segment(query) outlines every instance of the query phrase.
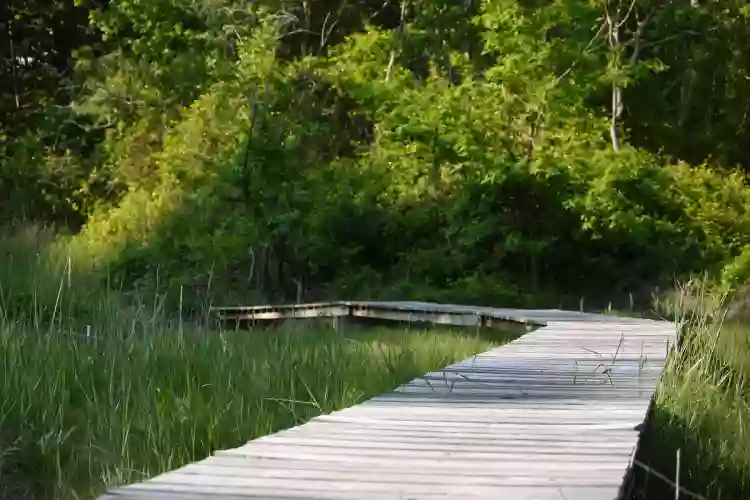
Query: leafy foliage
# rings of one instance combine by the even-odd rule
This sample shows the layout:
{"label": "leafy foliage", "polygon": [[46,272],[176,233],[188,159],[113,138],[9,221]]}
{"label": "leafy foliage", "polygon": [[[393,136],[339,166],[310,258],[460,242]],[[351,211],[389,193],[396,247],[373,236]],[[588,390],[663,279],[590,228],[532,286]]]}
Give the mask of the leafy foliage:
{"label": "leafy foliage", "polygon": [[[57,492],[88,489],[92,473],[107,482],[131,480],[131,469],[156,471],[171,466],[156,460],[168,448],[181,463],[213,448],[291,423],[289,415],[254,399],[277,393],[300,397],[290,370],[303,367],[338,407],[384,387],[338,384],[354,372],[369,384],[386,375],[366,350],[344,355],[338,338],[298,353],[285,344],[225,343],[218,337],[187,343],[182,323],[207,305],[323,298],[409,298],[512,306],[578,304],[580,296],[649,295],[653,288],[705,269],[727,291],[743,290],[750,275],[750,225],[748,83],[749,8],[738,0],[655,2],[615,0],[259,0],[16,0],[0,5],[0,51],[0,223],[26,229],[0,240],[0,338],[10,376],[0,381],[0,392],[27,394],[29,372],[39,373],[45,384],[36,405],[15,405],[1,411],[0,460],[10,445],[25,450],[1,466],[21,483],[0,482],[0,496],[44,496],[56,481]],[[234,373],[275,380],[282,385],[246,394],[260,417],[248,435],[235,434],[229,420],[249,418],[230,381]],[[143,316],[161,317],[164,308],[176,310],[181,335],[135,335],[171,330]],[[133,367],[149,373],[144,384],[111,389]],[[405,371],[389,382],[427,370],[408,345]],[[84,326],[109,333],[93,344],[77,340]],[[208,376],[227,389],[204,394],[195,382]],[[104,413],[86,397],[107,394]],[[88,410],[104,415],[103,426],[89,425]],[[172,401],[158,390],[161,383],[179,389]],[[275,363],[246,354],[260,346]],[[142,402],[140,412],[112,397]],[[166,413],[179,416],[177,424],[164,426]],[[72,336],[43,335],[47,327]],[[31,222],[50,227],[39,235]],[[218,404],[224,417],[205,410]],[[230,371],[214,360],[226,357]]]}
{"label": "leafy foliage", "polygon": [[[176,297],[186,291],[196,308],[210,297],[229,303],[263,295],[270,300],[334,294],[357,295],[482,296],[474,291],[490,287],[498,301],[524,303],[552,292],[590,293],[639,290],[703,268],[717,271],[748,244],[748,196],[743,173],[731,169],[744,158],[725,131],[729,127],[744,135],[743,104],[732,104],[743,88],[745,62],[731,50],[722,60],[697,57],[719,47],[738,47],[748,30],[740,6],[727,0],[726,8],[603,2],[521,2],[516,0],[367,2],[260,2],[250,6],[241,1],[117,0],[97,5],[60,3],[60,12],[75,17],[86,11],[91,23],[76,28],[93,42],[81,49],[75,37],[62,49],[78,92],[63,105],[65,119],[82,131],[79,142],[50,143],[51,124],[38,120],[39,138],[18,134],[1,166],[5,219],[24,218],[83,227],[70,241],[69,252],[85,255],[93,270],[130,287],[160,288]],[[712,111],[711,148],[696,138],[699,128],[687,125],[686,116],[708,116],[701,106],[725,107],[725,114]],[[690,84],[677,106],[674,88]],[[618,93],[623,114],[608,102]],[[711,35],[702,38],[689,34],[701,28]],[[710,94],[707,103],[688,91]]]}

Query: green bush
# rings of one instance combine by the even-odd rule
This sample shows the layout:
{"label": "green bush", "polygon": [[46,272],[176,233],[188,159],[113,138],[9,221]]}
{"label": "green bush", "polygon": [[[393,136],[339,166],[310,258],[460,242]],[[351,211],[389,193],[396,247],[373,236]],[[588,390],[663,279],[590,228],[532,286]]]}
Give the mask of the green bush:
{"label": "green bush", "polygon": [[733,259],[726,264],[722,269],[720,277],[720,282],[724,291],[729,292],[735,292],[740,288],[750,283],[750,246],[745,246],[743,250]]}
{"label": "green bush", "polygon": [[[194,57],[205,46],[217,51],[222,40],[211,38],[230,26],[223,13],[206,21],[210,43],[194,33],[173,33],[151,45],[130,40],[131,50],[111,55],[127,62],[116,70],[106,63],[86,69],[112,83],[117,92],[143,103],[142,109],[126,108],[95,84],[82,102],[88,113],[121,117],[119,129],[109,131],[98,153],[118,185],[117,202],[101,204],[66,249],[91,268],[89,274],[166,297],[170,307],[196,311],[211,301],[230,303],[340,294],[356,296],[375,290],[477,301],[526,301],[519,289],[543,297],[562,290],[567,295],[625,294],[706,269],[714,273],[748,243],[750,195],[741,174],[665,161],[660,156],[625,145],[616,153],[605,138],[606,121],[587,110],[585,101],[599,93],[599,55],[586,58],[580,85],[550,76],[547,60],[570,58],[572,47],[546,43],[532,36],[546,19],[518,10],[490,9],[482,13],[481,29],[488,30],[486,70],[479,79],[459,52],[425,67],[405,62],[421,50],[433,54],[433,40],[411,25],[401,34],[377,28],[354,34],[329,49],[328,57],[292,57],[278,34],[288,28],[278,17],[253,14],[231,55],[214,53],[216,67],[198,60],[195,86],[169,90],[168,82],[184,73],[180,61],[168,65],[156,48],[181,42]],[[166,19],[183,16],[182,7],[154,6],[155,25],[136,18],[145,35]],[[523,28],[523,44],[497,37],[496,31],[508,23]],[[124,11],[115,9],[99,20],[109,29],[119,26]],[[521,50],[512,61],[490,60],[500,50]],[[532,43],[540,46],[540,59],[521,65]],[[162,81],[146,61],[166,63]],[[163,109],[156,105],[164,92]]]}
{"label": "green bush", "polygon": [[[514,107],[490,82],[449,85],[441,78],[428,78],[419,89],[411,88],[403,77],[387,84],[360,79],[365,63],[355,68],[337,62],[293,64],[273,59],[273,43],[262,32],[245,50],[237,69],[237,83],[265,80],[269,85],[260,104],[242,96],[241,87],[227,83],[216,84],[182,113],[182,118],[164,133],[164,147],[151,155],[157,183],[130,190],[115,208],[96,214],[72,244],[88,248],[93,260],[126,284],[153,287],[156,274],[172,303],[195,310],[213,295],[223,302],[294,299],[301,289],[305,294],[360,295],[365,291],[392,287],[390,296],[416,294],[476,301],[523,302],[519,288],[538,294],[561,289],[569,294],[626,293],[648,284],[669,283],[698,269],[715,269],[740,249],[750,231],[750,195],[743,176],[664,162],[653,154],[627,147],[615,154],[606,142],[571,143],[563,156],[555,142],[541,142],[534,156],[521,158],[525,146],[497,121]],[[478,293],[477,276],[483,284],[499,283],[502,291]],[[347,138],[348,147],[326,140],[330,131]],[[371,285],[356,277],[364,268],[372,270]],[[301,87],[318,96],[299,97]],[[486,110],[490,101],[501,117]],[[468,115],[459,111],[466,108],[478,109]],[[409,282],[417,289],[395,285]]]}
{"label": "green bush", "polygon": [[746,189],[744,176],[719,172],[706,167],[692,167],[682,164],[664,164],[651,154],[636,150],[627,150],[617,154],[610,152],[599,152],[592,158],[598,165],[585,162],[585,168],[591,172],[586,193],[570,200],[570,205],[581,214],[583,226],[594,238],[611,247],[629,275],[673,280],[692,270],[714,270],[740,249],[750,231],[750,192]]}

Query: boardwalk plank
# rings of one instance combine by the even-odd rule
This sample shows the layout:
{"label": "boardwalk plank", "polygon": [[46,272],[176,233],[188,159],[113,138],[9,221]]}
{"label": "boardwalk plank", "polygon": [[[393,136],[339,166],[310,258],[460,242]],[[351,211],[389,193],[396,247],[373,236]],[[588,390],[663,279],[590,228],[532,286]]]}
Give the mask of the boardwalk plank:
{"label": "boardwalk plank", "polygon": [[[103,497],[102,500],[139,500],[146,498],[153,500],[202,500],[207,498],[221,500],[270,499],[281,500],[349,500],[353,498],[365,500],[412,500],[416,498],[428,500],[451,498],[451,495],[441,492],[423,492],[418,495],[409,495],[398,491],[382,492],[357,491],[354,496],[349,492],[340,492],[320,489],[308,485],[302,489],[284,488],[286,489],[255,487],[250,490],[241,488],[212,488],[208,491],[197,491],[190,487],[175,491],[174,488],[162,489],[152,488],[145,493],[141,490],[119,490]],[[552,500],[599,500],[605,497],[612,487],[495,487],[489,493],[494,499]],[[464,489],[458,497],[469,499],[488,498],[488,494],[481,491],[469,491]]]}
{"label": "boardwalk plank", "polygon": [[626,479],[641,428],[669,352],[676,339],[676,326],[664,322],[555,310],[520,310],[418,302],[336,302],[315,304],[234,308],[223,308],[217,313],[227,319],[305,317],[354,315],[474,326],[491,321],[515,321],[544,326],[505,345],[421,376],[389,393],[332,414],[319,416],[305,424],[264,437],[146,481],[110,491],[102,500],[194,500],[206,498],[233,500],[253,498],[294,499],[430,499],[443,498],[545,500],[614,500]]}

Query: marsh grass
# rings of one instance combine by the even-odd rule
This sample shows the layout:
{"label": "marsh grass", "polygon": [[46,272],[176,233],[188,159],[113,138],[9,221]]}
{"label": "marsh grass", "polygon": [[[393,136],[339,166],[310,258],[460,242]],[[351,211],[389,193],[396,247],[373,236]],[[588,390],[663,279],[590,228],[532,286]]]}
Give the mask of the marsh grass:
{"label": "marsh grass", "polygon": [[337,332],[328,325],[317,323],[287,325],[276,330],[216,331],[201,319],[167,313],[164,296],[128,294],[87,273],[85,264],[69,253],[50,232],[31,227],[0,238],[0,499],[91,498],[108,485],[132,482],[207,456],[213,450],[240,445],[250,439],[303,422],[316,415],[333,411],[387,391],[426,372],[486,350],[507,338],[502,335],[489,338],[474,330],[427,330],[413,326],[401,328],[352,328]]}
{"label": "marsh grass", "polygon": [[259,331],[223,333],[204,330],[156,330],[132,334],[127,325],[112,324],[110,330],[89,338],[70,332],[35,330],[6,324],[0,327],[0,485],[3,498],[72,498],[74,493],[84,498],[100,491],[104,484],[118,484],[137,480],[200,458],[219,448],[236,446],[252,438],[303,422],[315,415],[339,409],[388,390],[423,373],[488,349],[492,343],[469,332],[376,330],[338,333],[328,330],[300,333]]}
{"label": "marsh grass", "polygon": [[[710,499],[750,499],[750,325],[725,319],[729,298],[709,296],[703,286],[687,286],[672,303],[675,319],[682,327],[683,341],[669,361],[656,397],[653,414],[639,454],[639,460],[673,480],[677,477],[676,454],[680,448],[680,484],[697,494]],[[661,499],[674,497],[673,486],[640,470],[637,476],[635,498]],[[680,498],[691,498],[684,492]]]}

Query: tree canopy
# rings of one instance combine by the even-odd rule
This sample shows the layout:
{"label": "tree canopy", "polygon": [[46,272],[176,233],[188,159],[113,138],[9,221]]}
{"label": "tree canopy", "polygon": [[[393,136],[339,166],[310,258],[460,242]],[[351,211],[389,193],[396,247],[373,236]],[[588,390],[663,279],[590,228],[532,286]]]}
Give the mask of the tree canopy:
{"label": "tree canopy", "polygon": [[750,196],[745,177],[750,166],[748,114],[750,10],[741,0],[655,2],[616,0],[366,0],[109,0],[9,1],[4,8],[0,49],[0,219],[66,226],[72,233],[69,251],[84,251],[92,265],[132,285],[149,285],[160,272],[169,285],[199,290],[220,282],[224,301],[237,300],[249,289],[275,299],[306,295],[407,295],[521,303],[546,293],[636,292],[700,269],[716,270],[743,251],[750,235]]}

